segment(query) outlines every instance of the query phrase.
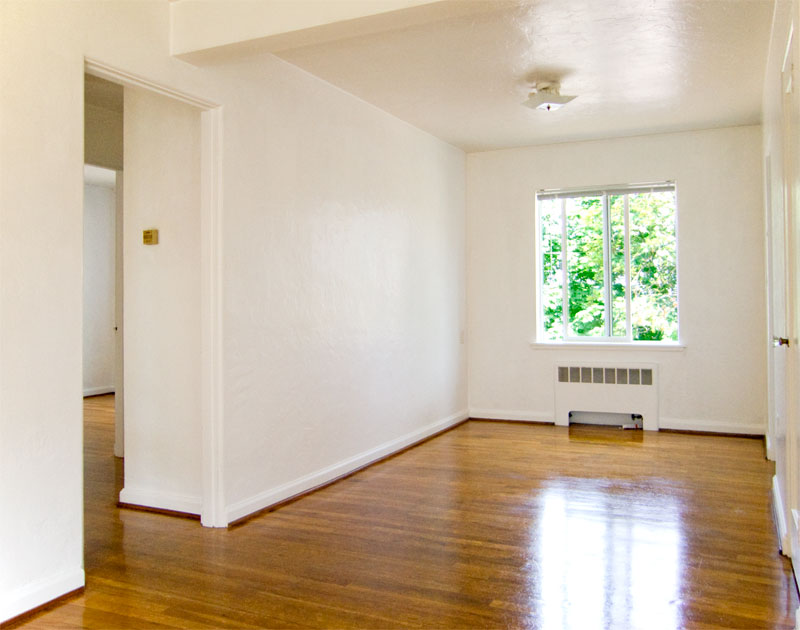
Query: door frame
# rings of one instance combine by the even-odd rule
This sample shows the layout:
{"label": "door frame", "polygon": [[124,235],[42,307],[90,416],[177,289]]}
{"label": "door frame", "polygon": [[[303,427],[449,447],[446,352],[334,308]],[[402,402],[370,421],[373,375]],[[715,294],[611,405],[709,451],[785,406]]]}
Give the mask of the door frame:
{"label": "door frame", "polygon": [[114,323],[115,339],[115,355],[114,359],[115,367],[114,390],[115,395],[114,416],[115,435],[114,446],[114,455],[119,458],[124,458],[124,350],[123,337],[124,331],[123,302],[124,298],[123,216],[124,211],[123,198],[124,174],[122,170],[117,170],[115,186],[115,232],[114,236],[115,246],[115,319]]}
{"label": "door frame", "polygon": [[201,110],[200,258],[201,338],[200,344],[202,460],[202,489],[201,524],[208,527],[224,527],[228,526],[223,487],[222,360],[222,105],[160,84],[109,65],[96,59],[84,57],[84,69],[86,73],[126,86],[144,89],[179,101]]}
{"label": "door frame", "polygon": [[798,221],[797,211],[800,206],[800,194],[795,183],[800,176],[798,169],[800,165],[800,124],[799,120],[800,100],[794,84],[794,71],[797,64],[798,48],[795,36],[795,17],[798,5],[794,1],[781,71],[782,102],[781,107],[781,125],[784,159],[782,188],[784,196],[784,215],[786,234],[786,253],[787,287],[786,291],[787,333],[791,346],[787,348],[786,392],[787,402],[785,468],[785,514],[789,551],[796,580],[800,572],[800,487],[800,470],[798,466],[800,454],[798,443],[800,436],[800,396],[797,389],[800,384],[800,357],[797,350],[797,334],[800,327],[800,309],[799,298],[800,264],[800,225]]}

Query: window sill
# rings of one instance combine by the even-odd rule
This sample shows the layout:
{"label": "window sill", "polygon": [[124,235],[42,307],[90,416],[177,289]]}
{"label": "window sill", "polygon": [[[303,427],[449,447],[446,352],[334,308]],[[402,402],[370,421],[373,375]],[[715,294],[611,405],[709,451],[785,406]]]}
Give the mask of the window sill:
{"label": "window sill", "polygon": [[537,342],[535,339],[530,341],[531,347],[536,350],[564,350],[575,351],[598,350],[620,350],[628,352],[634,352],[638,351],[643,352],[682,352],[686,349],[685,345],[678,343],[654,343],[640,342],[628,343],[622,342],[618,343],[596,342]]}

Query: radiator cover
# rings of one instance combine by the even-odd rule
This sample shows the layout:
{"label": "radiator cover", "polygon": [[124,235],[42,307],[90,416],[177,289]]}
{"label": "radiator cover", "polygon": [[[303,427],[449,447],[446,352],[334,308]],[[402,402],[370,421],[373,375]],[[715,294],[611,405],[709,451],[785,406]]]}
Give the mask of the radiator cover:
{"label": "radiator cover", "polygon": [[554,366],[555,424],[565,426],[569,425],[569,412],[599,412],[633,414],[640,414],[643,418],[643,429],[648,430],[658,430],[659,422],[659,384],[657,364],[628,362],[622,363],[601,362],[573,364],[559,363]]}

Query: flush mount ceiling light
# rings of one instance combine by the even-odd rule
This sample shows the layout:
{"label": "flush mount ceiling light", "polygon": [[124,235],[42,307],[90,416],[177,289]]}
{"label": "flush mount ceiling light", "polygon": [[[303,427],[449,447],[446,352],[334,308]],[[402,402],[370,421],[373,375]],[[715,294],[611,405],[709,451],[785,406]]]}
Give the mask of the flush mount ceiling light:
{"label": "flush mount ceiling light", "polygon": [[560,95],[560,85],[555,82],[539,82],[534,85],[529,97],[523,104],[528,107],[548,111],[558,110],[577,96]]}

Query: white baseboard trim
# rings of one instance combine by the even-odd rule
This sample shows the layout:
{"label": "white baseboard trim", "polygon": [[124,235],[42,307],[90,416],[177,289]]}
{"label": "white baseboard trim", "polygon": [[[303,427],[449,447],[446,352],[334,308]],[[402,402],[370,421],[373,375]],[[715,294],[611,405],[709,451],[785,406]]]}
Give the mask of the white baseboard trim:
{"label": "white baseboard trim", "polygon": [[85,574],[82,568],[73,571],[63,572],[4,593],[0,593],[0,623],[7,621],[54,600],[85,585]]}
{"label": "white baseboard trim", "polygon": [[83,390],[83,396],[85,397],[101,395],[105,394],[114,393],[115,389],[112,385],[107,387],[99,387],[87,388]]}
{"label": "white baseboard trim", "polygon": [[[672,418],[661,416],[659,420],[659,428],[677,430],[744,434],[745,435],[765,435],[766,426],[759,423],[739,423],[698,419]],[[553,413],[526,410],[489,409],[483,408],[469,408],[469,418],[493,420],[554,423],[554,417]]]}
{"label": "white baseboard trim", "polygon": [[486,409],[482,408],[469,408],[469,418],[508,421],[535,422],[554,424],[554,414],[552,413],[522,410]]}
{"label": "white baseboard trim", "polygon": [[792,558],[792,569],[796,585],[800,576],[800,567],[793,559],[797,554],[792,550],[797,550],[798,542],[798,534],[800,531],[800,512],[795,509],[791,509],[791,516],[790,531],[787,531],[785,544],[788,545],[788,552],[786,546],[782,548],[781,552],[786,555]]}
{"label": "white baseboard trim", "polygon": [[126,486],[121,491],[119,497],[121,503],[151,508],[199,515],[201,511],[202,501],[200,497],[166,493],[149,489]]}
{"label": "white baseboard trim", "polygon": [[434,434],[449,428],[467,419],[469,414],[465,409],[410,433],[305,476],[237,502],[227,507],[226,511],[228,524],[292,497],[312,489],[401,450]]}
{"label": "white baseboard trim", "polygon": [[765,435],[766,427],[765,423],[748,423],[730,422],[702,419],[673,418],[662,416],[659,419],[659,429],[667,429],[687,431],[717,432],[722,433],[731,433],[747,435]]}
{"label": "white baseboard trim", "polygon": [[787,536],[788,531],[786,517],[783,507],[783,503],[780,496],[777,475],[774,475],[772,479],[772,503],[773,515],[777,531],[779,550],[783,555],[789,555],[788,539]]}

